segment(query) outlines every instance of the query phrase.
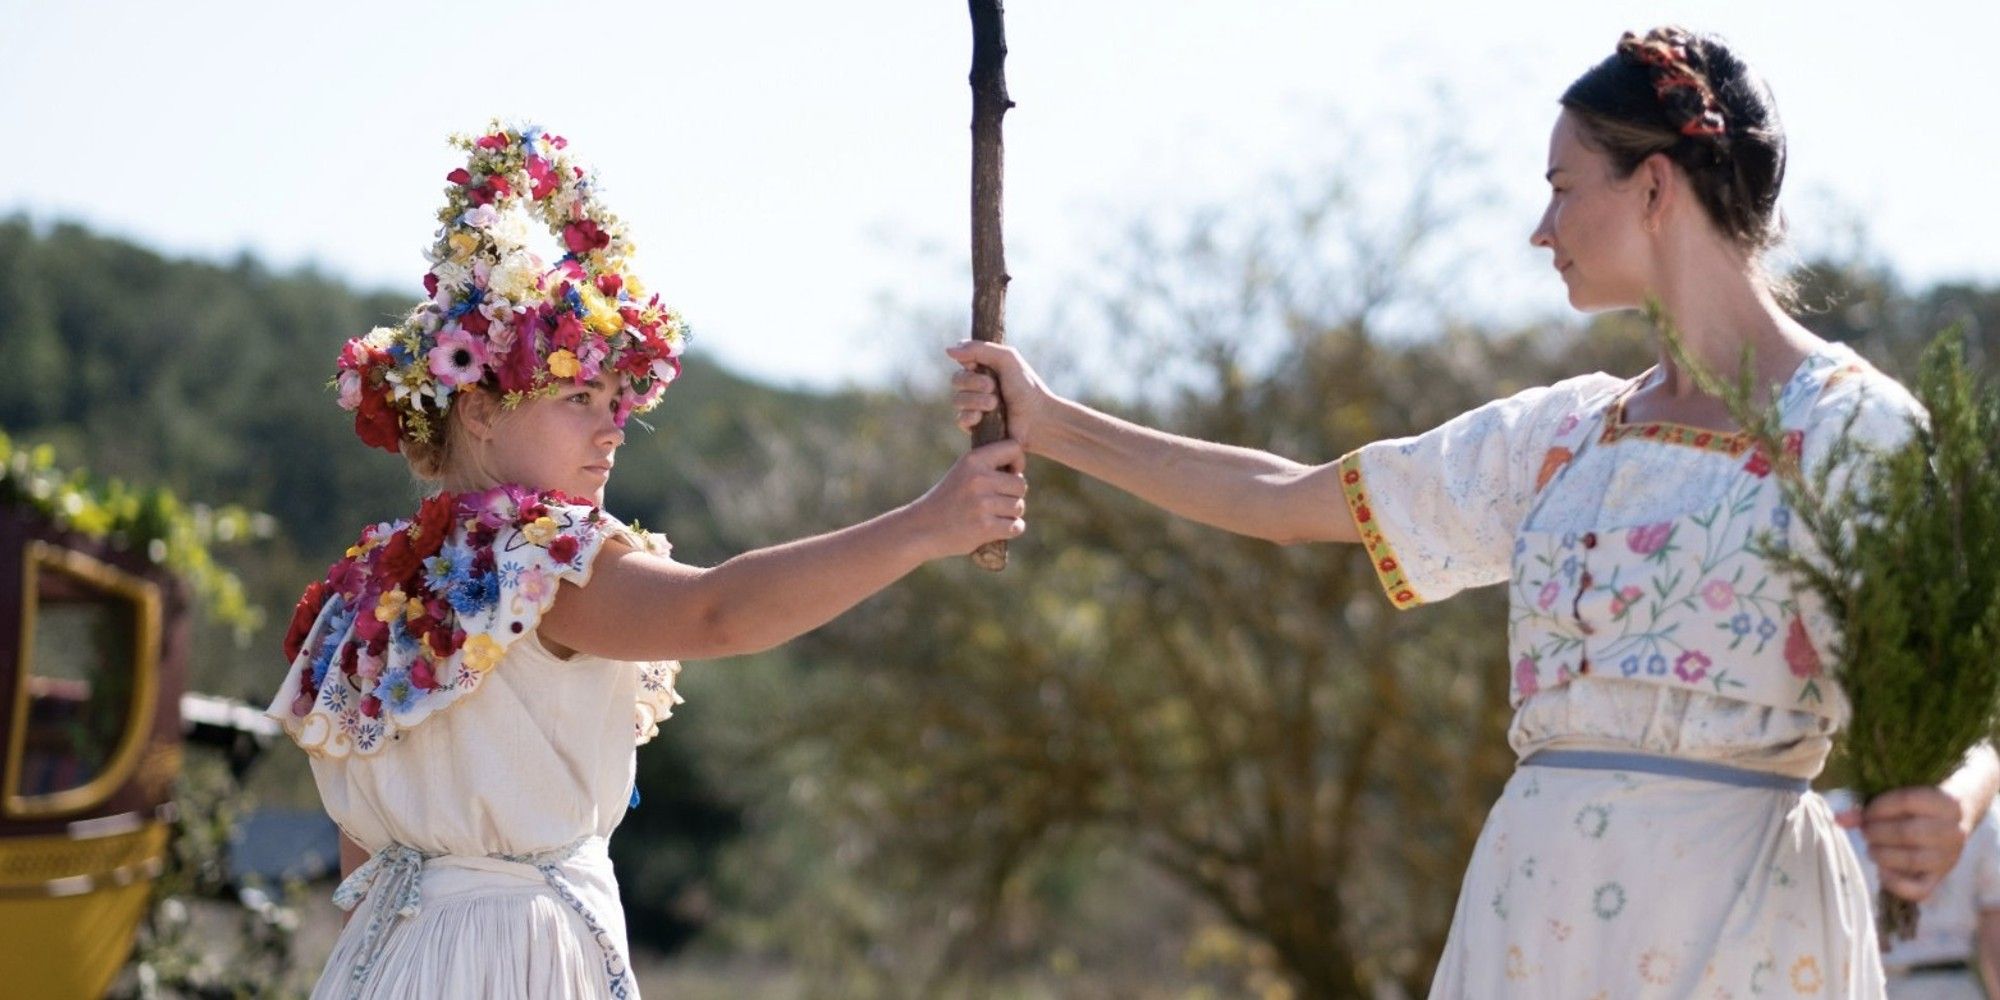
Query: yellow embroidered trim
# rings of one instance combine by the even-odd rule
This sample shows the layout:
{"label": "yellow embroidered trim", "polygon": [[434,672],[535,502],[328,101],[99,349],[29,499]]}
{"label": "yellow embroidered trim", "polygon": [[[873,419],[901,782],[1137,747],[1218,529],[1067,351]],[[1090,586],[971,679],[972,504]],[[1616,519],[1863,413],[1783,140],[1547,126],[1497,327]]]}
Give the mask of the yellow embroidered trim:
{"label": "yellow embroidered trim", "polygon": [[1753,444],[1745,432],[1721,432],[1678,424],[1659,422],[1630,425],[1622,423],[1622,412],[1607,420],[1599,443],[1610,443],[1627,438],[1635,437],[1664,444],[1690,447],[1736,457],[1747,453]]}
{"label": "yellow embroidered trim", "polygon": [[1343,457],[1338,464],[1343,493],[1363,546],[1368,553],[1379,580],[1394,607],[1400,610],[1414,607],[1424,603],[1411,585],[1392,547],[1374,519],[1362,477],[1358,450]]}

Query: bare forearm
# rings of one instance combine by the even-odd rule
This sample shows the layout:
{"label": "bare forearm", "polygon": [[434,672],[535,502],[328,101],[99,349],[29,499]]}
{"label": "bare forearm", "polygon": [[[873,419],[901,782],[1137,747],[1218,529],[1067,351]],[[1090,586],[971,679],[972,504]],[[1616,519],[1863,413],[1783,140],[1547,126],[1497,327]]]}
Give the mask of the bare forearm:
{"label": "bare forearm", "polygon": [[1036,431],[1031,450],[1115,486],[1179,516],[1239,534],[1281,542],[1316,540],[1351,540],[1336,492],[1313,480],[1320,470],[1267,452],[1180,436],[1137,425],[1067,400],[1051,400],[1051,410]]}
{"label": "bare forearm", "polygon": [[2000,995],[2000,910],[1981,910],[1978,916],[1975,962],[1989,995]]}
{"label": "bare forearm", "polygon": [[691,658],[716,657],[763,651],[823,625],[925,562],[907,506],[845,529],[739,555],[703,573],[693,582],[690,597],[711,610],[698,642],[700,649],[683,654]]}

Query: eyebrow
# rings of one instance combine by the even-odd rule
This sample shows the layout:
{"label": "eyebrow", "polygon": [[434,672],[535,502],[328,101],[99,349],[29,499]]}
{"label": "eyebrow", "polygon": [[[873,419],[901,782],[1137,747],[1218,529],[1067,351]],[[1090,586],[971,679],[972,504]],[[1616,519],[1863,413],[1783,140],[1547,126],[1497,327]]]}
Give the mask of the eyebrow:
{"label": "eyebrow", "polygon": [[600,390],[606,387],[600,379],[590,379],[581,383],[584,387],[595,390]]}

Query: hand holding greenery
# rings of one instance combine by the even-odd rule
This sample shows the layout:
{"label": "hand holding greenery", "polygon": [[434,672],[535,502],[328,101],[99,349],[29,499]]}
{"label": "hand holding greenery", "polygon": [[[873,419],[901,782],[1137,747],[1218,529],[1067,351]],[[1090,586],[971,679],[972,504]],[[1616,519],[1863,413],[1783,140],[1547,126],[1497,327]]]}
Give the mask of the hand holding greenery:
{"label": "hand holding greenery", "polygon": [[[1799,454],[1785,447],[1775,406],[1758,407],[1748,350],[1735,382],[1725,382],[1690,356],[1671,323],[1656,304],[1647,310],[1677,363],[1726,406],[1767,457],[1809,548],[1792,549],[1782,537],[1765,539],[1765,557],[1824,605],[1840,636],[1838,649],[1830,650],[1831,672],[1853,708],[1842,742],[1856,792],[1864,801],[1892,789],[1940,784],[2000,722],[2000,397],[1967,370],[1960,331],[1940,333],[1923,353],[1913,393],[1929,414],[1901,447],[1885,452],[1854,440],[1852,414],[1822,464],[1808,471]],[[1916,904],[1883,890],[1878,903],[1878,929],[1884,942],[1914,937],[1918,917]]]}

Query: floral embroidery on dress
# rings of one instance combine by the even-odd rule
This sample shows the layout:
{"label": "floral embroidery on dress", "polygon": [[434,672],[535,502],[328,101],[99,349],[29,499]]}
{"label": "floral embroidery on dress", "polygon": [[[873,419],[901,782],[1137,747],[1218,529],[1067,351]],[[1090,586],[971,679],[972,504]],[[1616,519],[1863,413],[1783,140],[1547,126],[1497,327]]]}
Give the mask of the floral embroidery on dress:
{"label": "floral embroidery on dress", "polygon": [[[440,493],[423,501],[414,518],[370,526],[322,580],[309,586],[296,607],[283,645],[291,667],[273,712],[304,749],[328,754],[371,753],[478,688],[515,642],[535,628],[565,580],[583,585],[605,538],[616,537],[657,552],[665,541],[635,532],[589,503],[556,491],[538,492],[510,485],[467,494]],[[680,699],[672,687],[678,663],[640,663],[641,701],[635,720],[635,740],[645,742]]]}

